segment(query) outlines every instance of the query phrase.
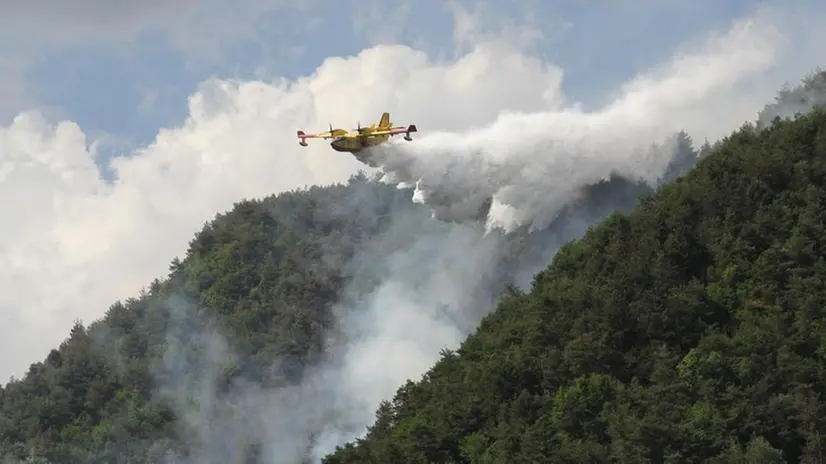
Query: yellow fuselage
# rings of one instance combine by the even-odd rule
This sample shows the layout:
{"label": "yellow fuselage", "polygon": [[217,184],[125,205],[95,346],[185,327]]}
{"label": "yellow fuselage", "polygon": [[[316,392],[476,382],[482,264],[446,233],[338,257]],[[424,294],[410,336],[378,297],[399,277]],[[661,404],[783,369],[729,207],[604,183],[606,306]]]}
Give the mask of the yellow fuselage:
{"label": "yellow fuselage", "polygon": [[336,151],[353,153],[361,151],[362,149],[374,146],[387,142],[389,139],[389,135],[382,135],[380,136],[346,137],[341,137],[333,140],[330,145]]}

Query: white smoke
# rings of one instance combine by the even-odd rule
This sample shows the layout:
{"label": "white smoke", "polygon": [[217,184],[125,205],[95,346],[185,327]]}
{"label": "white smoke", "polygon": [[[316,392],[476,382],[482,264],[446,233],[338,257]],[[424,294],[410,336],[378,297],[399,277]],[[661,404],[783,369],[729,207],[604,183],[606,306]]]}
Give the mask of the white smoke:
{"label": "white smoke", "polygon": [[[478,324],[480,320],[491,308],[492,296],[488,285],[495,283],[494,270],[499,258],[500,236],[484,236],[480,228],[461,225],[447,225],[417,238],[407,247],[385,256],[376,256],[377,262],[365,264],[372,267],[387,266],[387,276],[378,287],[353,307],[338,308],[343,347],[329,364],[321,366],[319,370],[324,375],[330,397],[331,413],[312,450],[314,459],[319,460],[340,445],[361,435],[367,426],[373,422],[378,402],[392,396],[393,392],[407,380],[423,373],[432,365],[442,348],[455,348]],[[398,229],[410,225],[403,217],[380,240],[387,240],[401,233]]]}
{"label": "white smoke", "polygon": [[[734,127],[716,127],[716,133],[703,125],[691,125],[698,111],[714,111],[716,103],[737,92],[733,88],[771,68],[782,44],[777,30],[754,19],[736,23],[728,33],[708,40],[700,49],[678,55],[667,66],[633,80],[616,100],[599,111],[588,113],[572,108],[529,114],[504,113],[491,125],[459,133],[436,133],[420,127],[424,134],[411,143],[399,140],[370,151],[362,161],[383,171],[385,181],[401,188],[414,187],[413,201],[428,205],[435,218],[459,223],[443,234],[421,237],[408,248],[385,258],[392,264],[386,278],[372,294],[342,316],[342,329],[349,341],[334,363],[320,367],[332,397],[327,400],[335,412],[317,439],[313,454],[316,460],[339,445],[361,436],[374,419],[374,409],[408,379],[415,379],[438,359],[440,348],[455,349],[493,306],[493,299],[485,290],[496,279],[490,277],[504,254],[502,235],[490,233],[498,228],[508,233],[518,228],[543,229],[583,198],[586,188],[616,175],[657,186],[675,160],[676,148],[672,135],[681,130],[699,129],[702,135],[720,136]],[[560,244],[573,238],[602,217],[582,212],[555,226],[559,231],[542,254],[546,262]],[[481,216],[486,220],[484,230],[468,226]],[[607,200],[620,208],[623,199]],[[526,269],[514,269],[514,279]]]}
{"label": "white smoke", "polygon": [[[189,415],[191,428],[200,431],[202,445],[194,459],[234,459],[249,442],[261,442],[263,462],[296,462],[308,451],[316,462],[337,446],[361,436],[373,421],[375,408],[409,378],[415,380],[436,361],[442,348],[456,348],[494,305],[491,285],[500,278],[495,271],[508,251],[501,248],[507,240],[494,229],[543,229],[583,197],[586,188],[616,175],[657,185],[674,160],[675,146],[670,136],[681,129],[696,137],[718,138],[740,124],[743,101],[749,101],[755,115],[766,94],[741,94],[738,89],[774,66],[783,43],[776,28],[759,16],[735,24],[728,33],[711,38],[701,48],[679,54],[669,64],[630,82],[613,102],[592,113],[569,107],[530,114],[502,113],[493,124],[463,132],[436,132],[420,126],[421,136],[411,143],[398,141],[371,151],[363,161],[382,170],[385,182],[415,189],[412,200],[429,206],[436,218],[457,222],[430,229],[412,224],[408,217],[394,217],[395,225],[371,245],[382,251],[418,230],[423,232],[392,253],[364,251],[361,265],[385,277],[373,291],[335,309],[340,322],[329,360],[311,369],[300,385],[270,390],[244,383],[235,383],[228,396],[234,406],[229,412],[204,416]],[[576,236],[602,217],[585,211],[570,216],[541,251],[541,257],[513,270],[517,280],[547,261],[559,245]],[[721,102],[731,105],[739,102],[735,116],[708,116],[725,110]],[[608,207],[625,205],[628,199],[603,199]],[[482,215],[485,228],[473,223]]]}
{"label": "white smoke", "polygon": [[713,103],[722,94],[773,66],[781,43],[777,29],[753,19],[737,23],[727,34],[711,38],[700,50],[675,57],[669,65],[650,74],[639,77],[626,86],[619,98],[599,111],[587,113],[575,108],[529,114],[504,113],[490,126],[460,133],[438,133],[425,130],[425,135],[411,143],[400,140],[372,149],[364,163],[382,169],[385,182],[416,187],[413,200],[432,207],[434,218],[456,221],[474,219],[490,203],[486,218],[487,229],[501,228],[509,232],[523,225],[533,230],[545,228],[566,205],[577,199],[582,188],[615,174],[654,185],[660,180],[672,159],[675,147],[669,142],[669,136],[680,130],[691,130],[688,116],[699,107],[713,112]]}
{"label": "white smoke", "polygon": [[[158,374],[165,395],[188,426],[195,451],[188,462],[233,462],[249,443],[261,442],[263,462],[294,462],[309,449],[316,460],[336,446],[364,434],[380,401],[389,398],[406,379],[417,379],[438,358],[440,348],[455,348],[493,306],[488,286],[503,253],[501,236],[487,231],[525,226],[541,229],[581,196],[584,188],[616,173],[656,184],[674,156],[667,137],[681,128],[696,138],[713,139],[735,128],[745,114],[754,114],[777,87],[774,79],[763,93],[737,89],[776,64],[783,43],[772,23],[761,16],[740,23],[694,52],[680,54],[666,66],[632,81],[612,103],[595,112],[556,108],[530,114],[504,113],[491,125],[464,132],[439,133],[420,123],[421,137],[412,143],[398,142],[374,152],[370,162],[379,166],[388,182],[417,187],[413,198],[433,209],[435,216],[463,223],[484,212],[487,230],[466,223],[445,225],[406,242],[404,248],[366,258],[363,266],[385,270],[383,280],[371,293],[338,308],[340,340],[328,361],[314,369],[300,385],[275,389],[240,381],[223,390],[224,367],[235,362],[233,351],[216,331],[184,328],[170,337],[168,353]],[[122,162],[120,194],[144,216],[118,202],[78,202],[108,219],[116,210],[129,220],[122,228],[124,242],[136,259],[119,259],[132,267],[149,255],[171,256],[171,250],[134,248],[136,227],[145,222],[147,235],[156,234],[149,226],[180,223],[173,231],[181,238],[209,212],[240,197],[274,189],[269,148],[292,136],[292,124],[317,119],[284,109],[311,101],[318,113],[349,116],[356,110],[371,114],[387,100],[367,78],[352,94],[370,90],[378,103],[332,91],[312,98],[302,93],[292,98],[285,89],[246,84],[245,102],[253,109],[235,118],[204,109],[209,123],[189,124],[187,128],[203,126],[203,140],[185,131],[179,138],[164,134],[151,152]],[[397,101],[429,98],[448,100],[436,108],[452,114],[430,116],[431,123],[489,119],[470,105],[449,88],[433,98],[434,92],[463,74],[426,71],[412,77]],[[289,155],[277,160],[286,186],[306,170],[316,182],[336,177],[347,164],[321,147],[304,158]],[[385,70],[393,56],[410,68],[399,68],[398,75],[410,74],[420,56],[400,47],[364,53],[371,66],[330,61],[333,89],[353,75],[366,69]],[[403,218],[393,218],[398,223],[373,245],[397,244],[405,226],[420,231]],[[584,214],[569,222],[565,237],[571,238],[600,217]],[[490,90],[536,93],[535,88],[507,89],[496,79],[468,94]],[[519,93],[519,105],[497,105],[528,108],[540,107]],[[185,348],[201,346],[203,357],[195,363]],[[269,106],[264,92],[288,96]],[[94,266],[93,277],[113,272],[102,264]],[[221,129],[236,125],[242,129],[220,138]],[[165,214],[150,214],[148,203],[156,204]],[[480,98],[509,100],[488,92]],[[431,103],[417,111],[437,113]],[[252,146],[239,151],[239,141],[249,142]],[[253,162],[265,152],[266,165]],[[198,201],[185,201],[184,193],[197,196]],[[199,169],[201,159],[215,170]],[[286,117],[263,116],[280,110]],[[547,260],[555,247],[541,251]],[[176,167],[178,174],[167,174],[167,166]],[[380,75],[385,83],[398,76]],[[484,50],[473,58],[484,62]],[[143,243],[165,243],[152,237]],[[418,81],[436,83],[416,88]],[[181,171],[192,181],[182,183]],[[311,159],[307,166],[294,160]],[[471,79],[484,80],[481,71]],[[515,65],[505,60],[496,66]],[[183,211],[170,205],[185,204]]]}
{"label": "white smoke", "polygon": [[[392,226],[364,248],[354,261],[370,275],[379,275],[384,268],[388,277],[367,295],[354,289],[355,303],[344,303],[334,310],[340,322],[331,335],[329,357],[321,365],[307,368],[300,384],[270,388],[242,378],[227,382],[227,371],[239,362],[239,356],[193,302],[179,296],[165,301],[172,315],[166,339],[166,352],[153,368],[159,399],[170,405],[184,426],[180,432],[189,448],[184,457],[169,446],[155,452],[169,463],[238,462],[247,458],[251,446],[257,446],[262,463],[294,463],[309,455],[315,463],[341,444],[362,434],[366,425],[372,422],[377,403],[409,378],[411,372],[423,372],[431,365],[440,348],[459,344],[491,308],[492,292],[483,286],[496,280],[493,274],[503,237],[484,234],[479,227],[450,224],[423,223],[421,211],[392,212]],[[385,250],[403,236],[408,246],[388,254]]]}

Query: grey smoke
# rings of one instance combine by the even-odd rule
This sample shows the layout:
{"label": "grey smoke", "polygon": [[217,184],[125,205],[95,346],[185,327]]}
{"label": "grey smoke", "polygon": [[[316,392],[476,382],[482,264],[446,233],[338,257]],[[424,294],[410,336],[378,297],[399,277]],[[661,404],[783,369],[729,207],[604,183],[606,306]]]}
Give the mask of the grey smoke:
{"label": "grey smoke", "polygon": [[[328,356],[321,364],[307,368],[300,384],[268,388],[242,378],[226,383],[227,371],[238,359],[223,335],[205,319],[194,303],[182,298],[168,301],[175,314],[168,330],[167,351],[154,372],[161,386],[159,394],[183,421],[186,440],[192,451],[187,457],[170,449],[164,453],[166,463],[241,462],[249,457],[251,448],[263,463],[299,462],[308,455],[314,463],[343,443],[359,437],[372,422],[379,402],[390,397],[408,378],[415,380],[433,364],[442,348],[454,348],[476,328],[483,317],[494,307],[497,295],[506,283],[514,282],[526,289],[534,273],[546,265],[560,245],[581,236],[587,226],[594,224],[616,209],[631,209],[639,193],[649,191],[646,185],[616,177],[592,186],[584,186],[580,201],[571,205],[546,229],[529,234],[525,228],[509,234],[485,230],[483,221],[460,224],[427,220],[427,211],[413,210],[391,213],[392,227],[362,250],[350,264],[369,274],[387,275],[376,287],[353,285],[352,293],[334,310],[339,324],[329,335]],[[358,190],[355,194],[363,207],[370,197]],[[416,237],[400,243],[399,237]]]}
{"label": "grey smoke", "polygon": [[797,114],[806,114],[816,107],[826,107],[826,72],[818,69],[803,80],[802,85],[789,86],[788,84],[778,93],[773,102],[767,105],[759,114],[757,120],[758,126],[764,127],[772,122],[776,118],[792,118]]}
{"label": "grey smoke", "polygon": [[[329,335],[327,359],[307,369],[300,384],[268,389],[236,381],[221,394],[210,384],[220,372],[194,368],[208,375],[198,378],[207,387],[187,386],[213,407],[186,415],[201,447],[196,462],[232,462],[249,443],[257,443],[262,462],[297,462],[306,451],[315,462],[337,446],[362,435],[373,421],[376,407],[408,379],[416,380],[438,359],[441,348],[456,348],[495,305],[497,293],[510,281],[527,288],[534,273],[549,263],[557,249],[615,210],[632,208],[638,196],[690,167],[694,157],[685,148],[685,139],[674,136],[700,108],[713,107],[715,99],[745,78],[772,65],[774,54],[772,28],[761,30],[745,23],[734,26],[726,37],[713,39],[699,54],[680,56],[667,66],[632,81],[612,103],[592,114],[573,108],[534,114],[502,114],[492,125],[458,134],[429,131],[412,143],[398,142],[359,155],[359,160],[383,173],[383,181],[410,190],[411,200],[424,206],[428,214],[409,212],[390,215],[393,225],[359,254],[352,264],[382,278],[374,287],[358,281],[335,309],[338,325]],[[214,357],[207,362],[219,364],[232,359],[216,333],[203,338]],[[176,361],[187,357],[175,351],[166,359],[168,366],[182,366]],[[368,195],[344,203],[370,204]],[[429,214],[439,220],[423,221]]]}

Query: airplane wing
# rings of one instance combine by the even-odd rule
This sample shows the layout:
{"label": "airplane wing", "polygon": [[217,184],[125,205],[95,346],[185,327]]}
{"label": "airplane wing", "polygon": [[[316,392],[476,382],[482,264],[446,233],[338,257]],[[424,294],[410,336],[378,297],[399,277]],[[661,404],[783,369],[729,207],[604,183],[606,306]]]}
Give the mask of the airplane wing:
{"label": "airplane wing", "polygon": [[309,138],[317,138],[326,139],[340,137],[345,136],[349,134],[349,132],[343,129],[336,129],[320,133],[310,134],[303,132],[305,131],[297,130],[297,136],[302,139]]}
{"label": "airplane wing", "polygon": [[416,125],[410,125],[406,127],[401,126],[383,130],[377,130],[373,131],[365,135],[372,136],[395,135],[401,134],[405,134],[409,140],[409,133],[417,132],[417,128]]}
{"label": "airplane wing", "polygon": [[320,133],[312,134],[305,133],[304,131],[300,130],[297,131],[297,136],[300,141],[300,145],[307,146],[306,139],[311,138],[315,138],[326,139],[342,137],[353,137],[353,134],[343,129],[333,129],[333,130]]}

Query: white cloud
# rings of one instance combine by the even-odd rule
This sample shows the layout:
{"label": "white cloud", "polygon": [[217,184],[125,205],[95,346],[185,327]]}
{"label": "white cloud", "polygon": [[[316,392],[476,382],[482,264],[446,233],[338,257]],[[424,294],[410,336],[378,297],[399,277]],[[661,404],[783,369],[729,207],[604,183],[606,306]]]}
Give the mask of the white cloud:
{"label": "white cloud", "polygon": [[183,253],[189,240],[205,221],[243,197],[264,195],[305,185],[343,180],[362,165],[349,155],[332,152],[324,143],[303,149],[296,144],[295,129],[324,129],[329,121],[342,126],[377,120],[382,111],[389,110],[397,123],[416,122],[424,130],[433,127],[456,129],[490,122],[501,108],[535,110],[546,105],[535,96],[554,93],[560,78],[559,71],[502,46],[480,48],[452,64],[433,64],[424,54],[403,46],[378,46],[351,58],[328,58],[313,75],[293,82],[259,82],[209,81],[189,100],[190,116],[182,126],[161,131],[152,144],[111,163],[119,180],[109,186],[97,175],[95,146],[73,122],[51,123],[35,113],[20,114],[9,127],[0,128],[0,198],[4,221],[0,234],[0,258],[7,264],[0,271],[0,311],[12,320],[0,328],[0,375],[22,374],[28,364],[42,357],[65,336],[73,318],[97,319],[114,300],[129,296],[156,276],[163,275],[170,259]]}
{"label": "white cloud", "polygon": [[[488,40],[452,63],[434,63],[423,53],[403,46],[376,46],[354,57],[327,59],[312,75],[295,81],[259,82],[209,81],[190,100],[190,116],[183,125],[161,131],[152,144],[112,163],[119,180],[110,186],[101,180],[95,166],[95,144],[72,122],[52,123],[32,112],[19,115],[10,126],[0,128],[0,201],[3,224],[0,230],[0,311],[7,323],[0,325],[0,376],[21,375],[29,363],[41,358],[64,337],[74,318],[95,319],[116,299],[130,296],[153,278],[164,274],[170,258],[183,253],[194,232],[205,222],[243,197],[260,196],[304,185],[342,180],[360,166],[350,155],[332,152],[323,142],[304,149],[296,144],[295,129],[320,130],[329,124],[347,126],[375,120],[383,110],[391,111],[397,124],[417,123],[424,137],[429,131],[456,131],[491,123],[504,110],[532,112],[564,109],[567,102],[560,92],[561,71],[500,41]],[[727,125],[753,115],[764,101],[734,91],[728,108],[709,103],[695,116],[707,120],[725,120]],[[704,75],[713,79],[738,61],[718,63]],[[794,62],[806,68],[783,69],[790,80],[816,63]]]}
{"label": "white cloud", "polygon": [[727,34],[711,36],[699,49],[684,51],[659,68],[636,78],[624,86],[615,101],[599,111],[584,113],[577,107],[557,107],[525,115],[504,114],[491,126],[458,134],[434,134],[415,144],[393,143],[377,151],[370,160],[383,169],[389,182],[416,186],[415,199],[432,207],[436,217],[463,220],[478,216],[480,209],[488,200],[493,201],[487,224],[511,230],[520,226],[544,228],[575,198],[582,187],[608,177],[617,172],[655,184],[666,171],[673,149],[652,149],[653,144],[662,144],[669,135],[684,129],[696,136],[716,138],[730,130],[730,125],[720,124],[722,119],[736,117],[738,123],[752,114],[730,114],[713,119],[714,126],[706,125],[708,110],[725,99],[749,97],[733,90],[737,84],[753,82],[773,65],[784,45],[781,34],[772,23],[759,17],[735,23]]}
{"label": "white cloud", "polygon": [[[536,25],[535,8],[534,2],[529,0],[500,4],[494,9],[488,2],[474,1],[469,5],[458,0],[450,0],[445,3],[445,10],[451,12],[454,20],[453,25],[453,41],[461,47],[467,47],[471,49],[480,42],[494,38],[499,40],[503,38],[525,50],[530,49],[544,40],[547,32],[561,26],[568,27],[557,23],[552,23],[553,19],[559,22],[558,18],[543,18],[546,27],[540,27]],[[521,13],[522,18],[518,18],[516,13]]]}

